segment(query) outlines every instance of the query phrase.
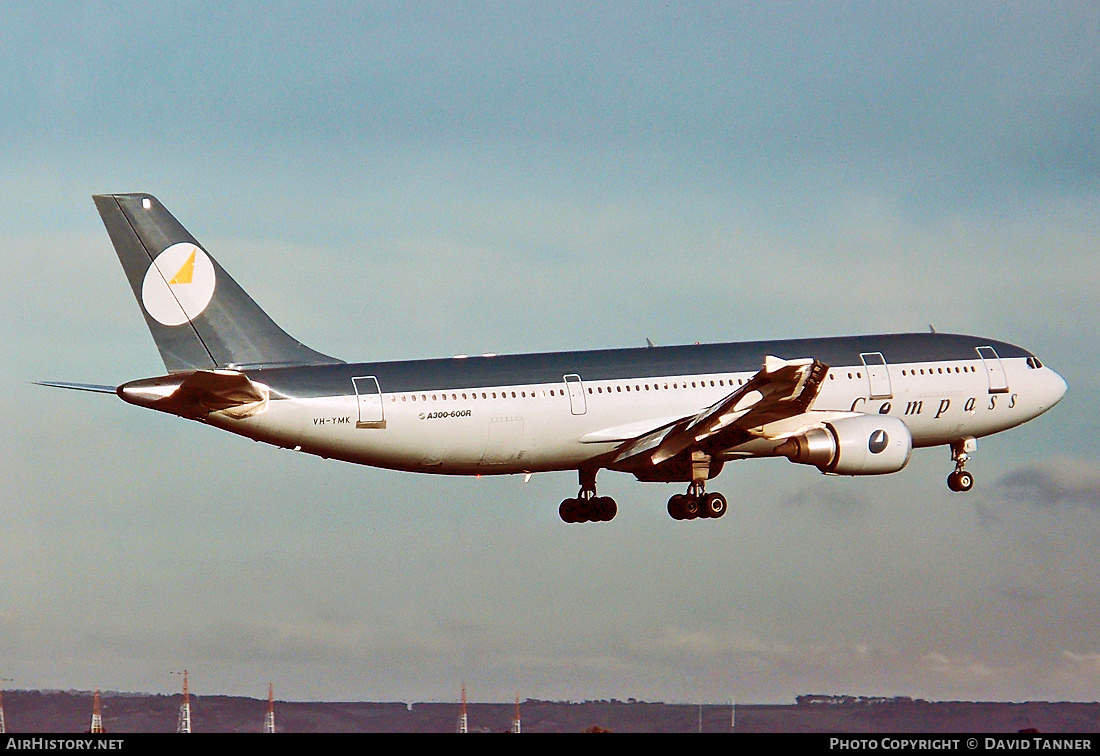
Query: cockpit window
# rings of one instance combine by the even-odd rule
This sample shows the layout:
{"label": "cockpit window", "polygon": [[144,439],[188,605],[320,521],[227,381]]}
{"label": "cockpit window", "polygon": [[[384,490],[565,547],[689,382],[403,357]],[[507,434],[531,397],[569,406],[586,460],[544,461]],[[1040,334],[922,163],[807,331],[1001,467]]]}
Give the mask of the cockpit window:
{"label": "cockpit window", "polygon": [[1043,366],[1040,360],[1033,356],[1027,358],[1026,363],[1029,368],[1036,369],[1042,368]]}

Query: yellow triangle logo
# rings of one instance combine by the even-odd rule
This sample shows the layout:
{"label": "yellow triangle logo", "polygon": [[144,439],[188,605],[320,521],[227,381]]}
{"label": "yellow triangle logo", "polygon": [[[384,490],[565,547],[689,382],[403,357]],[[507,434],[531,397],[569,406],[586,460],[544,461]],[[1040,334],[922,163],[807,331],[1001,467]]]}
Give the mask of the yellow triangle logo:
{"label": "yellow triangle logo", "polygon": [[180,284],[188,284],[192,283],[195,263],[195,251],[193,248],[191,253],[183,265],[179,269],[168,283],[169,285]]}

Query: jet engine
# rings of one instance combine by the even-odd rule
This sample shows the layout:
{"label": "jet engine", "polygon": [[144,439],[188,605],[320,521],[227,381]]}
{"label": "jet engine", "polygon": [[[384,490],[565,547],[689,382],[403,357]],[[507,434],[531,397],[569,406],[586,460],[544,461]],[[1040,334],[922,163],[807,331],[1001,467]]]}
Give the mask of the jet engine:
{"label": "jet engine", "polygon": [[879,415],[859,415],[825,423],[823,428],[816,428],[788,439],[774,450],[776,454],[788,457],[792,462],[814,465],[823,472],[847,475],[866,475],[892,473],[905,468],[912,450],[912,437],[907,426],[898,418]]}

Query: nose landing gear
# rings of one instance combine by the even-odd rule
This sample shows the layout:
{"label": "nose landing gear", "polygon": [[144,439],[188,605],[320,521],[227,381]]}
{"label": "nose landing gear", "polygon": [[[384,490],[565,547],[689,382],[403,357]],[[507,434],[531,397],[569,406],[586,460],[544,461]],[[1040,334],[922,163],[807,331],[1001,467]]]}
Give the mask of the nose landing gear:
{"label": "nose landing gear", "polygon": [[956,492],[968,492],[974,487],[974,476],[965,470],[965,465],[970,457],[970,453],[976,450],[976,439],[972,437],[967,437],[952,443],[950,447],[952,459],[955,463],[955,470],[947,477],[947,483],[950,490]]}

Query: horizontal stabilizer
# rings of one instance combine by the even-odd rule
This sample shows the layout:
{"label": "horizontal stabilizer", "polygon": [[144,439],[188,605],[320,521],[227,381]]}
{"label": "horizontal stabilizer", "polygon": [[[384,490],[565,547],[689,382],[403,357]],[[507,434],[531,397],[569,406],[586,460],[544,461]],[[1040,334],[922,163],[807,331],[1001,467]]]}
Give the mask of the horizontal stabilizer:
{"label": "horizontal stabilizer", "polygon": [[117,387],[105,385],[76,383],[53,381],[33,381],[35,385],[90,392],[115,394]]}

